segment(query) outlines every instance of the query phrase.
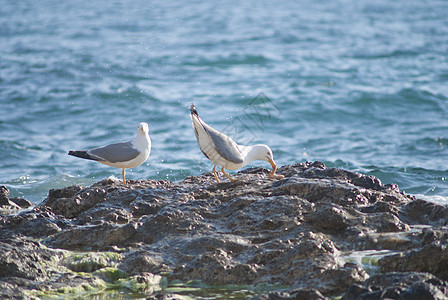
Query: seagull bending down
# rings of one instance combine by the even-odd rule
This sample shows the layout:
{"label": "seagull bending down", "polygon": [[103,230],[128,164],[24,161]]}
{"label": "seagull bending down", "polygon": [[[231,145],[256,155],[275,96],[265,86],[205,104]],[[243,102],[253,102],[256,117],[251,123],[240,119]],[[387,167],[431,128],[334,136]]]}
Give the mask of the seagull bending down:
{"label": "seagull bending down", "polygon": [[150,154],[151,142],[149,135],[149,128],[147,123],[143,122],[138,125],[137,135],[136,138],[132,141],[116,143],[84,151],[69,151],[68,154],[74,156],[85,159],[93,160],[103,164],[117,168],[121,168],[122,170],[123,183],[126,184],[125,175],[125,170],[129,168],[134,168],[144,163],[148,158]]}
{"label": "seagull bending down", "polygon": [[190,112],[191,110],[190,118],[191,117],[196,138],[200,149],[206,157],[214,163],[213,172],[217,182],[219,183],[220,181],[215,169],[217,165],[221,166],[222,173],[231,181],[238,180],[231,177],[224,169],[236,170],[241,168],[255,160],[263,160],[269,162],[273,169],[269,174],[269,178],[280,179],[285,176],[276,174],[277,166],[274,161],[272,150],[266,145],[260,144],[252,146],[246,146],[237,144],[236,142],[226,135],[218,131],[207,124],[200,118],[196,109],[193,103],[191,103]]}

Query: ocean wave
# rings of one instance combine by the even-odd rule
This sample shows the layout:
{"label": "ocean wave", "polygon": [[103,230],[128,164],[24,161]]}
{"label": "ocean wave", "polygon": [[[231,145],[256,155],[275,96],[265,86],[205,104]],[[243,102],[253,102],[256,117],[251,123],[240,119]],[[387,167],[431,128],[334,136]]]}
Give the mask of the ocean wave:
{"label": "ocean wave", "polygon": [[237,65],[266,65],[273,60],[263,55],[241,54],[230,54],[224,56],[220,55],[209,57],[199,56],[201,57],[187,57],[183,58],[182,65],[202,66],[206,66],[215,67],[221,66],[223,67]]}
{"label": "ocean wave", "polygon": [[10,190],[10,197],[24,197],[28,200],[36,204],[44,200],[48,194],[49,190],[77,184],[78,185],[90,185],[94,183],[94,180],[90,179],[76,177],[68,174],[60,174],[53,176],[49,177],[42,180],[34,179],[30,175],[25,175],[20,177],[4,183]]}

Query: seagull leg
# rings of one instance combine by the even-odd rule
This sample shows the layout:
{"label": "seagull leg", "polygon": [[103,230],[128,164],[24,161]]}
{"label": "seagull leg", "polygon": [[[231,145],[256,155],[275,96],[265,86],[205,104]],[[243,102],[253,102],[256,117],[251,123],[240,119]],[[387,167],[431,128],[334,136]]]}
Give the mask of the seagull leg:
{"label": "seagull leg", "polygon": [[213,173],[216,179],[217,183],[220,183],[220,181],[216,172],[215,167],[216,169],[216,164],[215,164],[212,171],[213,171]]}
{"label": "seagull leg", "polygon": [[125,177],[125,168],[122,169],[123,184],[126,184]]}
{"label": "seagull leg", "polygon": [[239,179],[232,178],[229,174],[224,171],[224,167],[223,166],[221,170],[222,172],[229,180],[233,181],[237,181]]}

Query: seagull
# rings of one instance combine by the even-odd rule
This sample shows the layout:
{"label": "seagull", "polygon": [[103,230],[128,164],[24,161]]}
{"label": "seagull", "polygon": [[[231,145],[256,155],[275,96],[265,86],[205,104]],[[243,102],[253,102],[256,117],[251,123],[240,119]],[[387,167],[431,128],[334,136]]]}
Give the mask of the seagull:
{"label": "seagull", "polygon": [[221,166],[221,171],[230,181],[238,180],[232,177],[223,169],[235,170],[239,169],[251,162],[255,160],[263,160],[269,162],[273,169],[269,174],[269,178],[280,179],[285,176],[276,174],[277,166],[274,161],[272,151],[267,145],[261,144],[250,146],[239,145],[229,137],[208,125],[200,118],[196,109],[193,103],[191,103],[190,112],[191,112],[190,116],[192,120],[192,124],[199,147],[203,154],[214,164],[213,173],[217,182],[220,183],[218,176],[215,169],[217,165]]}
{"label": "seagull", "polygon": [[90,160],[93,160],[106,165],[117,168],[121,168],[122,170],[123,183],[126,184],[125,175],[125,170],[129,168],[134,168],[144,163],[148,158],[150,154],[151,144],[151,140],[149,136],[149,128],[147,123],[141,122],[137,127],[138,129],[136,138],[132,141],[116,143],[84,151],[69,151],[68,154],[77,157]]}

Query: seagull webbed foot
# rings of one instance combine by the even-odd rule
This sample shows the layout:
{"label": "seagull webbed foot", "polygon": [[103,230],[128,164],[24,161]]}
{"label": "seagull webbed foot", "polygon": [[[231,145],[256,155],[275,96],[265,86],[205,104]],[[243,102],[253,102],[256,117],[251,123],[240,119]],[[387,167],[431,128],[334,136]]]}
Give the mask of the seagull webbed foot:
{"label": "seagull webbed foot", "polygon": [[276,172],[270,172],[268,176],[269,179],[280,180],[278,179],[282,179],[286,176],[279,174],[274,173]]}

